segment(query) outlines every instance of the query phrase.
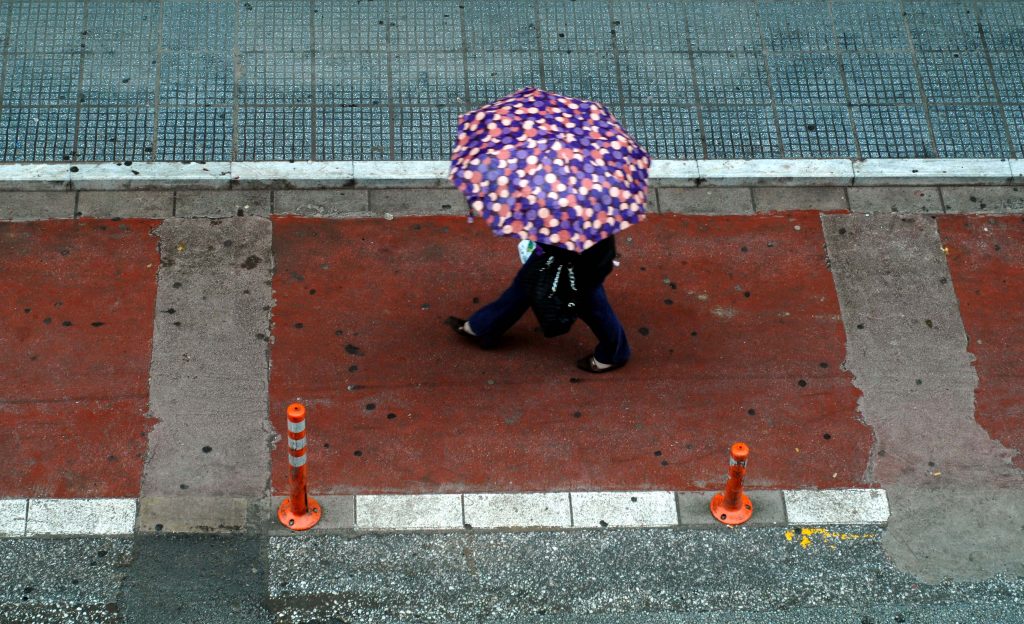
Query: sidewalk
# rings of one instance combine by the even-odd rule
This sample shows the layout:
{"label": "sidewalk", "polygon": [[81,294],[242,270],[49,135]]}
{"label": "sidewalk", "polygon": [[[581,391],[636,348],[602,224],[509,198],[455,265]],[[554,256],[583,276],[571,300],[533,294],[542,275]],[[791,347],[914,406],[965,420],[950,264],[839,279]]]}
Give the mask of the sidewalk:
{"label": "sidewalk", "polygon": [[1024,85],[1019,68],[1024,60],[1024,6],[1012,0],[876,0],[871,2],[760,0],[641,1],[569,0],[328,2],[181,0],[125,3],[118,0],[5,0],[0,7],[3,64],[0,73],[0,162],[336,160],[436,160],[449,156],[457,114],[530,84],[606,103],[656,159],[804,158],[1018,158],[1024,155]]}

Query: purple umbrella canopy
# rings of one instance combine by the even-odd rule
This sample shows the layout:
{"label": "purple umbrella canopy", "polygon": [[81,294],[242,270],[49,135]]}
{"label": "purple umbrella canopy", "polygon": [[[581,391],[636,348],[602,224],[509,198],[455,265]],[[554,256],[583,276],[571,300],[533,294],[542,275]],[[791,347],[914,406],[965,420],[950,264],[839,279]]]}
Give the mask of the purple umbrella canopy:
{"label": "purple umbrella canopy", "polygon": [[521,238],[581,251],[643,219],[650,159],[647,153],[602,104],[555,94],[530,87],[460,116],[456,144],[453,150],[450,177],[456,187],[466,196],[472,211],[484,219],[496,235]]}

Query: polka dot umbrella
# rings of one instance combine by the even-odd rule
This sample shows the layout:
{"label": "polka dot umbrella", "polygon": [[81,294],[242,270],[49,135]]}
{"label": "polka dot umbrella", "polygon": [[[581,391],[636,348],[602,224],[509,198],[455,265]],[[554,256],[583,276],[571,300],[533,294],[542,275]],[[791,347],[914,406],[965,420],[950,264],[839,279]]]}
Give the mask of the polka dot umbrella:
{"label": "polka dot umbrella", "polygon": [[530,87],[460,116],[457,140],[453,150],[450,177],[456,187],[466,196],[472,212],[482,217],[496,234],[561,246],[579,252],[643,219],[650,159],[646,151],[624,130],[612,114],[600,103],[563,96]]}

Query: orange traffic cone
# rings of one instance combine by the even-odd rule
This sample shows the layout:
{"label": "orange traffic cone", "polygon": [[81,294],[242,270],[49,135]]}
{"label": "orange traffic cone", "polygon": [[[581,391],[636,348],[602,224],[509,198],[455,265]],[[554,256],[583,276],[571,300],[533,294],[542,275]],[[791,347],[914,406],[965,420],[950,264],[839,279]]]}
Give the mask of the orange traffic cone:
{"label": "orange traffic cone", "polygon": [[741,441],[732,445],[730,452],[730,459],[729,476],[724,492],[716,494],[711,500],[710,509],[715,519],[727,525],[739,525],[745,522],[752,516],[753,506],[749,498],[743,493],[742,485],[746,470],[746,464],[749,454],[749,447]]}
{"label": "orange traffic cone", "polygon": [[308,496],[306,485],[307,467],[306,469],[307,453],[305,426],[305,407],[297,402],[287,407],[290,475],[289,474],[290,495],[279,505],[278,518],[284,526],[297,531],[308,530],[319,522],[322,511],[320,505],[312,496]]}

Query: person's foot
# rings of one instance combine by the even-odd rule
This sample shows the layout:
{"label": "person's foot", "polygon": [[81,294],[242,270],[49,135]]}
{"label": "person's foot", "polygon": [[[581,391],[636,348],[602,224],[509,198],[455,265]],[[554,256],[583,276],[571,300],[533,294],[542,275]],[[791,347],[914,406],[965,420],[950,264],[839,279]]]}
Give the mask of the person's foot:
{"label": "person's foot", "polygon": [[472,330],[467,320],[451,316],[446,319],[445,324],[452,328],[455,332],[464,337],[476,339],[478,337]]}
{"label": "person's foot", "polygon": [[581,359],[576,362],[577,367],[584,371],[597,374],[609,372],[618,369],[625,365],[625,361],[619,364],[605,364],[600,362],[592,355]]}

